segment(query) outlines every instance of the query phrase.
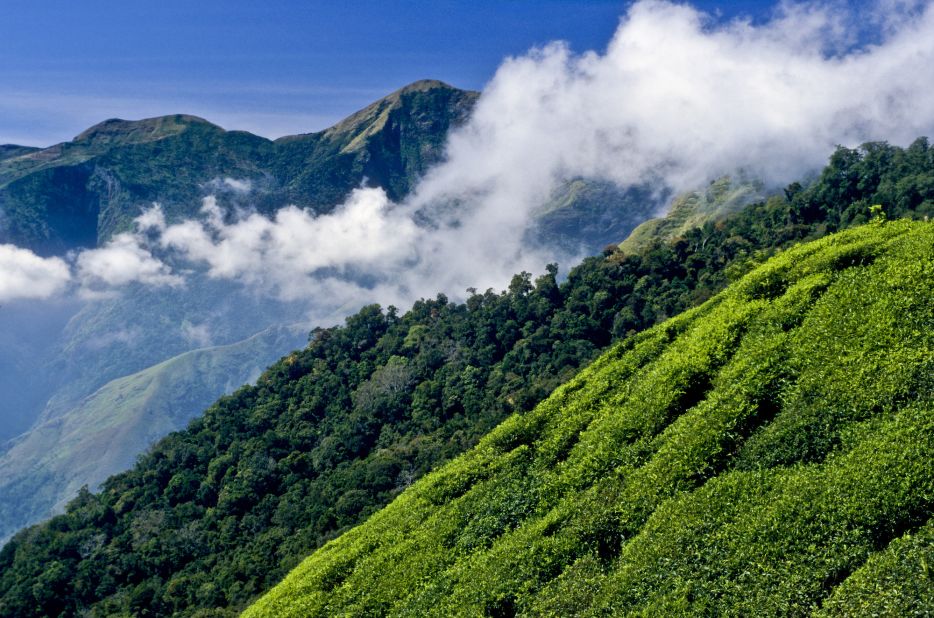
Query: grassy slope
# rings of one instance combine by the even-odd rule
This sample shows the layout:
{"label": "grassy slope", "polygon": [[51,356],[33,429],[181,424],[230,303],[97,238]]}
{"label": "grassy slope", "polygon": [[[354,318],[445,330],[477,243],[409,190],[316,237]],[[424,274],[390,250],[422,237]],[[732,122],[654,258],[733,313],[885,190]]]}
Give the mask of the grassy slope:
{"label": "grassy slope", "polygon": [[65,414],[47,421],[7,445],[0,455],[0,467],[5,473],[0,483],[0,540],[39,518],[49,517],[75,495],[82,485],[95,486],[108,477],[133,465],[135,458],[158,439],[181,426],[220,395],[256,378],[264,367],[278,358],[284,350],[300,346],[305,338],[304,328],[272,327],[237,343],[189,351],[140,372],[109,382]]}
{"label": "grassy slope", "polygon": [[898,222],[866,226],[789,250],[761,266],[708,303],[619,344],[531,412],[509,418],[470,452],[421,480],[368,521],[317,551],[244,616],[393,615],[846,615],[887,608],[905,616],[931,602],[929,570],[912,568],[930,558],[931,520],[934,509],[934,224]]}
{"label": "grassy slope", "polygon": [[22,146],[13,144],[0,144],[0,161],[9,158],[16,157],[39,150],[38,148],[26,146]]}
{"label": "grassy slope", "polygon": [[749,204],[764,199],[762,187],[752,182],[741,180],[736,181],[729,177],[723,177],[714,181],[704,190],[693,191],[675,198],[666,216],[645,221],[636,227],[618,247],[627,254],[636,254],[650,245],[653,240],[671,241],[693,228],[700,227],[708,221],[715,221],[738,211]]}

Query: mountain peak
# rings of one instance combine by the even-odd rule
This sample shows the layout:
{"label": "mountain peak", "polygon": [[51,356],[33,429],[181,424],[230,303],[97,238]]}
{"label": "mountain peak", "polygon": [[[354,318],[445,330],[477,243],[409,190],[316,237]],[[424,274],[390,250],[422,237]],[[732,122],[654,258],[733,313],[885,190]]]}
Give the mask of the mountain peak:
{"label": "mountain peak", "polygon": [[452,99],[461,103],[453,104],[469,110],[479,93],[461,90],[438,80],[426,80],[417,81],[405,86],[346,118],[325,131],[324,135],[328,138],[344,142],[343,150],[350,153],[363,147],[366,139],[382,130],[393,111],[405,107],[414,102],[416,106],[424,107],[423,112],[429,113],[452,103]]}
{"label": "mountain peak", "polygon": [[184,114],[176,114],[137,120],[109,119],[91,127],[74,138],[73,142],[98,145],[144,143],[158,140],[181,133],[194,126],[210,127],[219,130],[223,129],[202,118],[196,116]]}
{"label": "mountain peak", "polygon": [[454,91],[459,89],[452,86],[443,81],[431,79],[423,79],[411,83],[401,88],[387,96],[386,98],[391,98],[398,95],[406,94],[412,92],[420,92],[438,88],[450,90]]}

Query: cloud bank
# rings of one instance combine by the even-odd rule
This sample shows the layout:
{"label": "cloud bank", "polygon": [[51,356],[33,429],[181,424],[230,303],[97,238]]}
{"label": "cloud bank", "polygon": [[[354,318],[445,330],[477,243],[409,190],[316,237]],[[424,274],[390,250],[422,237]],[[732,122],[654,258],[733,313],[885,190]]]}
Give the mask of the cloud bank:
{"label": "cloud bank", "polygon": [[71,275],[68,264],[60,258],[42,258],[30,251],[3,243],[0,247],[0,302],[4,302],[27,299],[46,299],[63,292],[71,279]]}
{"label": "cloud bank", "polygon": [[117,235],[101,248],[81,252],[76,259],[76,277],[80,282],[82,292],[87,295],[102,293],[135,282],[156,286],[181,286],[184,282],[183,276],[171,273],[170,267],[155,257],[141,244],[139,236],[128,233],[122,233]]}
{"label": "cloud bank", "polygon": [[449,192],[504,195],[535,200],[557,177],[580,176],[608,179],[625,186],[643,181],[663,182],[678,190],[692,189],[713,177],[741,167],[770,183],[786,183],[822,165],[836,144],[855,145],[872,139],[906,143],[934,128],[934,14],[929,3],[908,13],[885,13],[885,22],[877,22],[876,44],[853,48],[851,23],[882,17],[874,9],[858,14],[848,12],[846,4],[797,4],[785,6],[771,21],[757,26],[745,20],[720,24],[689,6],[651,0],[634,3],[604,53],[574,54],[559,42],[505,62],[484,92],[470,124],[450,140],[450,163],[434,171],[420,190],[426,199]]}
{"label": "cloud bank", "polygon": [[[691,190],[718,176],[740,169],[776,188],[821,167],[837,143],[852,146],[875,139],[905,144],[934,130],[934,13],[930,2],[884,0],[855,13],[844,3],[784,4],[764,24],[740,20],[721,23],[687,5],[647,0],[633,3],[604,52],[574,53],[558,42],[505,61],[483,93],[469,122],[450,136],[445,162],[432,169],[404,203],[391,203],[381,189],[359,188],[331,214],[318,215],[290,206],[268,217],[254,213],[225,213],[212,197],[205,198],[199,219],[168,224],[158,206],[141,215],[136,233],[118,236],[105,247],[78,255],[73,267],[72,284],[98,292],[130,283],[181,286],[187,269],[204,269],[211,277],[234,280],[286,299],[307,299],[317,306],[346,306],[375,301],[399,304],[440,291],[457,295],[467,287],[501,287],[519,270],[540,271],[548,261],[573,259],[551,247],[529,247],[525,233],[556,188],[569,179],[588,178],[613,182],[623,188],[647,184],[666,190]],[[224,179],[215,189],[248,195],[252,187],[236,179]]]}

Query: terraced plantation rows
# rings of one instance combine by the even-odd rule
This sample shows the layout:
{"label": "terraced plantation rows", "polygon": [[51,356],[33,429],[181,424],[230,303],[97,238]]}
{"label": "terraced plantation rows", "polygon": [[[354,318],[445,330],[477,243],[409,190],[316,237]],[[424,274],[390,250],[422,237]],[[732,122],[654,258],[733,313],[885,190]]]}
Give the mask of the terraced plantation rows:
{"label": "terraced plantation rows", "polygon": [[644,615],[921,615],[932,607],[932,580],[926,566],[934,556],[930,541],[934,493],[934,224],[892,222],[872,224],[794,248],[774,258],[701,306],[620,343],[529,413],[512,416],[464,455],[421,480],[367,522],[320,549],[243,615],[247,618],[350,615],[595,616]]}

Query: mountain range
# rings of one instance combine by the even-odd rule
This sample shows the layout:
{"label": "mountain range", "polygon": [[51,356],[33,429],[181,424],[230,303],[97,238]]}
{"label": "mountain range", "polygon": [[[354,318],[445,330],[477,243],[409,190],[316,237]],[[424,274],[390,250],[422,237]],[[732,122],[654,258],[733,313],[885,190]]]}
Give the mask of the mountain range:
{"label": "mountain range", "polygon": [[5,145],[0,163],[0,210],[4,213],[0,242],[10,242],[45,255],[60,254],[71,248],[98,246],[120,231],[132,229],[133,219],[154,202],[161,203],[170,221],[194,216],[211,182],[230,178],[250,185],[252,203],[260,212],[270,212],[288,203],[326,213],[364,181],[383,188],[394,200],[406,195],[416,179],[443,156],[443,144],[449,129],[465,121],[478,95],[427,79],[402,88],[324,131],[271,140],[242,131],[227,131],[199,117],[175,115],[137,121],[107,120],[81,133],[72,141],[39,150]]}
{"label": "mountain range", "polygon": [[[4,368],[0,382],[10,394],[0,402],[0,539],[59,510],[84,484],[94,489],[100,481],[130,465],[141,451],[162,435],[182,427],[218,396],[235,388],[275,359],[308,341],[300,329],[333,323],[359,306],[342,307],[311,324],[307,303],[262,297],[241,286],[197,274],[185,287],[153,289],[143,285],[127,286],[117,295],[80,302],[73,300],[13,304],[0,313],[0,363]],[[11,243],[48,257],[105,245],[116,234],[133,229],[135,218],[154,203],[159,203],[169,222],[199,218],[202,199],[211,194],[226,211],[253,211],[269,214],[290,203],[319,214],[329,212],[360,185],[383,187],[390,199],[402,200],[431,166],[442,160],[448,133],[466,121],[479,95],[427,79],[402,88],[324,131],[270,140],[241,131],[228,131],[195,116],[175,115],[136,121],[108,120],[86,130],[71,141],[42,149],[3,145],[0,161],[0,243]],[[589,254],[617,241],[660,207],[646,190],[621,190],[607,183],[578,179],[564,184],[540,210],[528,242],[563,248],[569,254]],[[166,368],[186,365],[194,352],[214,360],[193,379]],[[146,384],[147,397],[121,396],[129,384]],[[86,453],[105,450],[109,455],[86,466]],[[255,351],[255,359],[242,368],[243,350]],[[286,336],[276,328],[296,324]]]}
{"label": "mountain range", "polygon": [[[906,614],[924,607],[926,579],[915,577],[930,554],[926,521],[933,515],[927,437],[931,402],[930,223],[885,220],[929,217],[934,203],[934,150],[921,138],[905,149],[878,142],[836,152],[818,176],[741,207],[725,181],[684,200],[648,239],[584,260],[561,282],[553,266],[538,278],[518,272],[503,292],[473,293],[461,304],[439,294],[406,310],[368,306],[349,316],[342,327],[314,329],[308,346],[280,358],[254,382],[217,401],[186,427],[156,442],[131,469],[105,480],[98,492],[81,491],[60,516],[16,534],[0,551],[0,615],[234,616],[271,588],[252,614],[466,612],[483,615],[606,613],[810,613],[826,602],[827,611]],[[147,391],[144,377],[103,390],[102,402]],[[694,208],[712,215],[684,226]],[[311,559],[274,588],[309,553]]]}

